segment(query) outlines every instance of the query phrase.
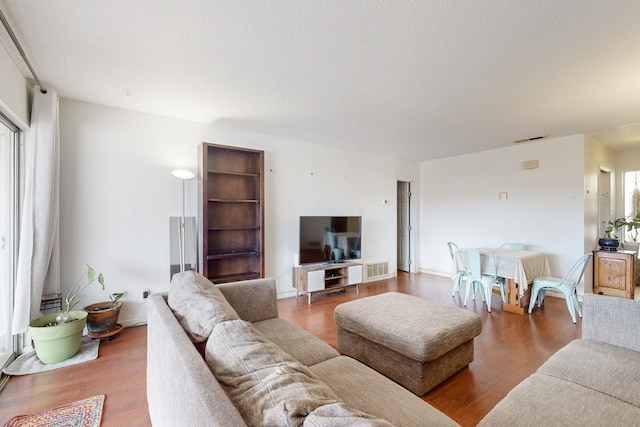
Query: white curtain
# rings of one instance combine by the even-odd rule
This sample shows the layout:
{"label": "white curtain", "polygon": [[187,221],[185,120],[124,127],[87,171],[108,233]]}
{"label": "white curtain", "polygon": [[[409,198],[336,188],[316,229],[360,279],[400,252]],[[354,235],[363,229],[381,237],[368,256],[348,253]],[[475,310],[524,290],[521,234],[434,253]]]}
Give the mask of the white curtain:
{"label": "white curtain", "polygon": [[60,291],[58,230],[59,224],[59,138],[58,98],[57,93],[50,89],[44,94],[36,87],[33,101],[30,127],[26,134],[25,151],[25,191],[22,209],[14,315],[12,325],[12,334],[20,334],[28,331],[28,323],[40,315],[40,304],[43,293],[56,293]]}

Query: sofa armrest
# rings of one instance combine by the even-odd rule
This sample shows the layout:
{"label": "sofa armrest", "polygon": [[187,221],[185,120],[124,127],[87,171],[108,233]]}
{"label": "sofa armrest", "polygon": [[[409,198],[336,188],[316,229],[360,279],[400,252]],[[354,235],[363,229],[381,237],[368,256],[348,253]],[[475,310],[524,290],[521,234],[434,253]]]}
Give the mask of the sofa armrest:
{"label": "sofa armrest", "polygon": [[278,317],[277,298],[276,285],[274,279],[270,278],[264,278],[220,284],[216,285],[237,313],[241,319],[251,322],[256,322]]}
{"label": "sofa armrest", "polygon": [[582,338],[626,348],[640,352],[640,302],[624,298],[590,294],[585,294],[583,301],[583,315]]}
{"label": "sofa armrest", "polygon": [[166,294],[154,293],[148,297],[147,349],[147,381],[146,385],[149,413],[153,427],[169,427],[185,425],[192,427],[225,426],[239,426],[246,425],[242,417],[229,398],[173,314],[166,301]]}

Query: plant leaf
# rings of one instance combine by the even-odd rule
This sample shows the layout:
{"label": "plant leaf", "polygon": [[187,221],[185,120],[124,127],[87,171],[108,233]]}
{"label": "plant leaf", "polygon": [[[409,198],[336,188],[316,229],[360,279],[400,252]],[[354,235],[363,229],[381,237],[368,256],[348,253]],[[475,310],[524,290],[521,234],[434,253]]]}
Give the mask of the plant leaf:
{"label": "plant leaf", "polygon": [[88,281],[91,282],[95,280],[95,277],[96,273],[94,269],[92,267],[88,266],[87,275]]}
{"label": "plant leaf", "polygon": [[125,292],[120,292],[118,293],[113,293],[109,295],[110,298],[113,303],[117,302],[118,300],[124,296]]}

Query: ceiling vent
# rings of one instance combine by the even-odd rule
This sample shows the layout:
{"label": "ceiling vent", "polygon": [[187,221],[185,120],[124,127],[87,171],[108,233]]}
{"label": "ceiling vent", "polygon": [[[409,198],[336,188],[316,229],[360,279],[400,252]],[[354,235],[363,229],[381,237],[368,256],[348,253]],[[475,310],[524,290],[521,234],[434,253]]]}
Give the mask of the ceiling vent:
{"label": "ceiling vent", "polygon": [[538,136],[536,137],[528,138],[514,141],[514,143],[520,143],[529,142],[537,140],[543,139],[546,137],[544,136]]}

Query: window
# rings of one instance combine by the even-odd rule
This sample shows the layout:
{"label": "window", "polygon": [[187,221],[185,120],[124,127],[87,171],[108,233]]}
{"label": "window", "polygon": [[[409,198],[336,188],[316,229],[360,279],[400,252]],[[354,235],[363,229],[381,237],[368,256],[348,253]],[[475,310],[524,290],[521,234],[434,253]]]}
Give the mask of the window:
{"label": "window", "polygon": [[[640,210],[640,170],[630,171],[624,173],[624,218],[634,218]],[[631,230],[625,229],[625,236],[627,241],[637,241],[640,236],[638,236],[638,229],[632,228]]]}
{"label": "window", "polygon": [[11,324],[13,309],[13,294],[15,285],[17,252],[18,224],[19,174],[19,138],[18,129],[0,114],[0,369],[11,356],[16,349],[16,342],[11,333]]}

